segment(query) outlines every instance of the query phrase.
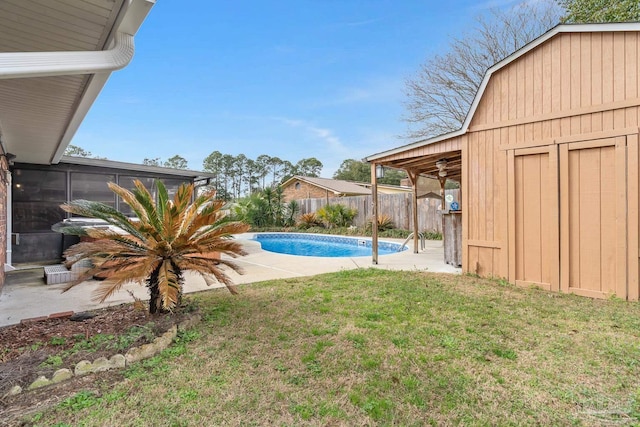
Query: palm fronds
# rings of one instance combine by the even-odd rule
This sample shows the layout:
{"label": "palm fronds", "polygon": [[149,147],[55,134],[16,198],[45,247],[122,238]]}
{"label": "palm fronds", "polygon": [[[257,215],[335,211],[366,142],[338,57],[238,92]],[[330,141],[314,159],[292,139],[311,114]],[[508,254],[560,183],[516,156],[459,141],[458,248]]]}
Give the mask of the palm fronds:
{"label": "palm fronds", "polygon": [[[94,275],[106,279],[99,287],[95,295],[98,300],[103,301],[115,293],[126,283],[147,281],[151,298],[150,311],[155,311],[154,304],[165,310],[171,310],[178,304],[183,286],[182,271],[192,270],[200,274],[209,285],[215,280],[226,285],[231,292],[235,293],[231,280],[219,267],[226,266],[236,271],[240,271],[239,267],[228,260],[218,259],[221,253],[233,257],[246,254],[240,244],[232,240],[232,235],[247,231],[250,226],[241,222],[224,221],[223,202],[215,199],[215,192],[209,191],[194,197],[194,185],[182,185],[171,200],[164,185],[157,180],[157,201],[139,180],[134,182],[135,188],[131,191],[110,182],[108,187],[130,206],[136,217],[132,220],[108,205],[78,199],[62,206],[65,211],[76,215],[101,219],[115,228],[106,230],[94,228],[61,227],[61,232],[90,237],[94,241],[82,242],[69,248],[65,253],[68,266],[85,259],[91,260],[93,267],[66,288],[68,289]],[[155,294],[160,300],[160,304],[153,300]]]}

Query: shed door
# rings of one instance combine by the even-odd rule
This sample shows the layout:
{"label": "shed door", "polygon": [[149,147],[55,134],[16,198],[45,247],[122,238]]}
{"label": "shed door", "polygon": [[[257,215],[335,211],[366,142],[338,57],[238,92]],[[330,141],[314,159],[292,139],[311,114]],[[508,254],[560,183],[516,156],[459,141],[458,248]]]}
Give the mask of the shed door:
{"label": "shed door", "polygon": [[557,147],[546,147],[509,151],[510,176],[509,183],[510,199],[515,202],[510,204],[509,225],[510,246],[515,249],[510,252],[510,281],[520,285],[533,285],[549,290],[559,290],[558,257],[558,229],[557,212],[558,206]]}
{"label": "shed door", "polygon": [[626,136],[606,139],[560,145],[561,254],[561,289],[566,292],[570,292],[585,296],[602,298],[614,294],[623,298],[627,297],[626,283],[627,255],[627,239]]}

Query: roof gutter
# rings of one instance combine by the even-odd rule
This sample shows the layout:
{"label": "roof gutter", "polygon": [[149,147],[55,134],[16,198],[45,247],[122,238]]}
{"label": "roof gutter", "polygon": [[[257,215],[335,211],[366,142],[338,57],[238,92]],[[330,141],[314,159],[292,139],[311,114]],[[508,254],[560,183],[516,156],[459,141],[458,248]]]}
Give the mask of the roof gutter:
{"label": "roof gutter", "polygon": [[10,52],[0,53],[0,79],[61,76],[66,75],[91,74],[114,71],[125,67],[132,59],[134,51],[133,35],[117,32],[114,38],[114,43],[112,49],[101,51],[71,51],[49,52]]}
{"label": "roof gutter", "polygon": [[39,77],[107,73],[124,68],[133,59],[134,49],[134,36],[154,4],[156,0],[128,0],[122,14],[113,38],[112,46],[108,50],[90,51],[20,52],[0,52],[0,79]]}

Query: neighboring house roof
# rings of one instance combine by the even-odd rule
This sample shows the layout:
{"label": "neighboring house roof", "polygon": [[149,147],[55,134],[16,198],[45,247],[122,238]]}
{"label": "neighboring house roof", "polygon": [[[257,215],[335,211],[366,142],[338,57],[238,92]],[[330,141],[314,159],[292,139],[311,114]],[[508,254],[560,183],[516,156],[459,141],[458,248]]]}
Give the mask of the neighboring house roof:
{"label": "neighboring house roof", "polygon": [[418,148],[462,135],[468,131],[469,126],[491,77],[494,73],[537,47],[558,34],[563,33],[598,32],[611,32],[640,31],[640,23],[605,23],[603,24],[568,24],[558,25],[505,58],[488,69],[472,103],[462,127],[458,130],[427,139],[421,140],[389,150],[371,155],[365,158],[365,161],[370,162],[395,154]]}
{"label": "neighboring house roof", "polygon": [[325,178],[321,178],[301,176],[295,175],[282,184],[283,189],[296,181],[301,181],[332,192],[337,195],[365,195],[370,194],[370,191],[362,186],[352,182]]}
{"label": "neighboring house roof", "polygon": [[134,172],[145,172],[154,174],[169,175],[173,175],[181,177],[186,177],[194,179],[202,179],[215,178],[214,174],[204,172],[185,169],[179,169],[130,163],[103,159],[98,159],[83,157],[67,156],[63,156],[59,163],[66,164],[92,166]]}
{"label": "neighboring house roof", "polygon": [[57,163],[112,72],[127,65],[133,56],[133,38],[156,0],[48,0],[44,2],[24,1],[3,1],[0,7],[0,145],[5,153],[11,152],[19,162],[44,164]]}
{"label": "neighboring house roof", "polygon": [[[408,186],[403,186],[386,184],[382,184],[378,183],[377,185],[379,193],[387,194],[408,193],[413,192],[412,187]],[[357,183],[361,186],[366,188],[370,190],[372,185],[371,183]]]}

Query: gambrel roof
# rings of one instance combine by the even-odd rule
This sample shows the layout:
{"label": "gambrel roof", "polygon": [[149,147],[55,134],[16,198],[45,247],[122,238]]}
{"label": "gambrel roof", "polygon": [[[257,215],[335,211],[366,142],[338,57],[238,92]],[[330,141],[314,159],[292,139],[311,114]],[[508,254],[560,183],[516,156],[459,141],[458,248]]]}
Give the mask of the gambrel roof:
{"label": "gambrel roof", "polygon": [[[564,33],[620,32],[640,32],[640,23],[632,23],[577,24],[566,24],[558,25],[513,53],[487,70],[477,93],[471,105],[461,129],[430,138],[421,140],[368,156],[364,160],[368,162],[383,163],[389,166],[394,165],[383,160],[388,157],[397,155],[439,143],[446,143],[455,142],[457,138],[466,134],[486,89],[493,74],[557,35]],[[453,152],[455,147],[449,147],[442,150],[434,148],[425,151],[425,154],[431,154],[435,155],[432,160],[438,157],[436,152]],[[432,169],[430,165],[425,165],[426,169]]]}

